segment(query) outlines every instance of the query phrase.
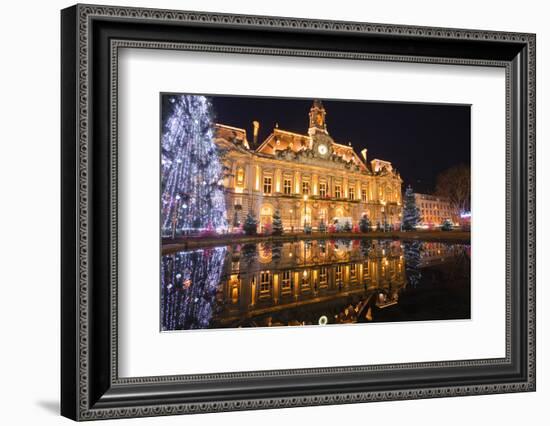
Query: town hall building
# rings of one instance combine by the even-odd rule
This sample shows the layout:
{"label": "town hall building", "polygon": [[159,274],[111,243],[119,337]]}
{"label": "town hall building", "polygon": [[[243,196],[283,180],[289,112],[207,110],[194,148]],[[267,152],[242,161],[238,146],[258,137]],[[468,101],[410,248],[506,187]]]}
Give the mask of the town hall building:
{"label": "town hall building", "polygon": [[216,124],[216,143],[223,153],[223,161],[228,170],[224,183],[226,198],[227,219],[230,227],[236,227],[243,223],[247,213],[251,213],[258,219],[261,229],[271,223],[274,212],[279,210],[285,230],[302,230],[306,224],[316,230],[322,222],[328,226],[335,223],[349,222],[356,225],[365,213],[374,227],[378,223],[398,227],[401,221],[402,209],[401,185],[403,180],[389,161],[374,159],[368,163],[366,148],[361,152],[362,159],[351,146],[338,143],[329,135],[326,122],[327,113],[321,101],[315,99],[309,113],[309,127],[306,135],[281,129],[276,126],[265,140],[259,144],[258,137],[259,123],[255,121],[252,141],[248,140],[246,130],[223,124]]}

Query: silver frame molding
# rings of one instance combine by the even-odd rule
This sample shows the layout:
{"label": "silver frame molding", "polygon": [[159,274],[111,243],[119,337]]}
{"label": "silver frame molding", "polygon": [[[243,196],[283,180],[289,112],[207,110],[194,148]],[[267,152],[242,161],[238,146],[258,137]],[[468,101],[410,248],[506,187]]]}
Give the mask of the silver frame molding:
{"label": "silver frame molding", "polygon": [[[150,416],[377,401],[459,396],[535,390],[535,36],[531,34],[315,20],[86,5],[76,5],[62,12],[62,414],[76,420]],[[118,52],[122,48],[178,50],[332,58],[355,60],[386,61],[500,67],[506,70],[506,352],[505,358],[418,363],[354,366],[212,374],[118,378],[117,278],[117,211],[118,193],[117,176]],[[326,37],[335,48],[326,50],[307,40],[310,35]],[[223,385],[236,380],[243,383],[242,390],[233,394],[223,391]],[[464,378],[487,370],[488,378],[464,379],[468,384],[457,384]],[[266,34],[262,45],[252,43],[250,34]],[[421,386],[414,383],[425,376],[432,385]],[[418,54],[404,54],[411,45],[418,46]],[[225,39],[207,30],[217,30],[230,36]]]}

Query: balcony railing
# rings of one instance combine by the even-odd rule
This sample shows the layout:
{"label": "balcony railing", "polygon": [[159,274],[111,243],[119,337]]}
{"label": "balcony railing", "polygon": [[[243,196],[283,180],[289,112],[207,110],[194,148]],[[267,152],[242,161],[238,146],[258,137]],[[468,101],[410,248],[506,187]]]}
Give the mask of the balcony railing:
{"label": "balcony railing", "polygon": [[[263,193],[262,196],[273,197],[277,197],[291,199],[303,199],[304,195],[308,195],[308,200],[312,201],[324,201],[322,200],[330,201],[347,202],[357,204],[377,204],[389,206],[398,206],[402,203],[395,201],[369,200],[365,201],[361,198],[350,199],[349,197],[344,197],[342,196],[338,197],[327,194],[323,196],[318,194],[319,195],[305,194],[302,193],[298,194],[294,193],[290,194],[286,194],[282,192],[273,192],[271,193]],[[229,190],[233,193],[241,195],[244,194],[241,192],[236,192],[233,190]]]}

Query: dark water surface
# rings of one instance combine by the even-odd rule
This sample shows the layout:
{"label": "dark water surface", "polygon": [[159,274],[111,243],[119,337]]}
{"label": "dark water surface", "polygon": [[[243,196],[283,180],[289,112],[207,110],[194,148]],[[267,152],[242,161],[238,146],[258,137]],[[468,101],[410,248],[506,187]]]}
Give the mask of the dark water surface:
{"label": "dark water surface", "polygon": [[470,319],[470,245],[433,242],[360,239],[318,240],[277,243],[244,244],[198,249],[165,255],[161,259],[161,326],[162,331],[174,330],[306,325],[428,320]]}

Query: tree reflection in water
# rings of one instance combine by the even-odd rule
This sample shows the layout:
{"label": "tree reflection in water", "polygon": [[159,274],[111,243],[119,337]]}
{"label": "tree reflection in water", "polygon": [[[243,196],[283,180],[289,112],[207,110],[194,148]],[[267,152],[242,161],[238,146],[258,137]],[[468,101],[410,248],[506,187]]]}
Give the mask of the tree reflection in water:
{"label": "tree reflection in water", "polygon": [[182,330],[187,329],[332,324],[380,321],[397,321],[470,318],[469,296],[470,280],[469,245],[428,242],[362,239],[342,240],[316,240],[237,245],[182,252],[162,257],[161,330]]}
{"label": "tree reflection in water", "polygon": [[270,247],[271,251],[272,260],[275,264],[279,263],[282,257],[283,242],[273,242]]}
{"label": "tree reflection in water", "polygon": [[161,272],[161,278],[162,290],[161,295],[162,317],[162,330],[197,329],[209,328],[216,306],[216,294],[221,280],[223,267],[227,251],[226,247],[216,247],[207,249],[188,252],[182,252],[162,257]]}
{"label": "tree reflection in water", "polygon": [[245,266],[249,266],[251,265],[256,261],[258,253],[258,246],[259,245],[255,244],[248,243],[243,245],[240,249],[241,261]]}
{"label": "tree reflection in water", "polygon": [[406,278],[407,276],[408,285],[414,288],[418,285],[422,276],[420,269],[421,253],[422,242],[416,241],[405,241],[403,244],[403,250],[405,262]]}

